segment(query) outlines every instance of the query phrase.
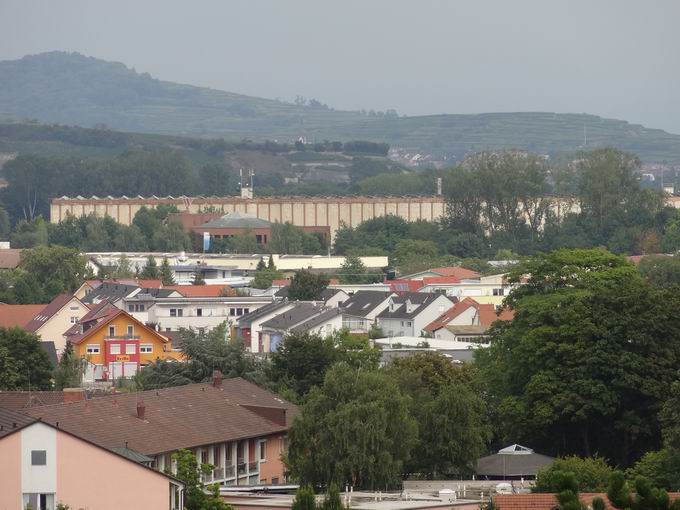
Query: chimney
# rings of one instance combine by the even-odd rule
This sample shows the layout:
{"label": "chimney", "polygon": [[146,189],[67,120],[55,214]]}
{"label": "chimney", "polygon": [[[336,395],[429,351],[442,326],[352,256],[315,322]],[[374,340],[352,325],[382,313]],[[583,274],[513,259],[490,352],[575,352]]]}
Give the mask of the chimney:
{"label": "chimney", "polygon": [[146,419],[145,418],[145,408],[146,410],[145,404],[141,401],[139,402],[138,402],[136,407],[137,413],[137,417],[142,420]]}
{"label": "chimney", "polygon": [[76,402],[80,401],[85,400],[85,392],[83,388],[63,388],[63,399],[64,403]]}
{"label": "chimney", "polygon": [[217,388],[221,388],[222,384],[222,381],[223,377],[221,371],[217,369],[216,368],[213,372],[213,386]]}

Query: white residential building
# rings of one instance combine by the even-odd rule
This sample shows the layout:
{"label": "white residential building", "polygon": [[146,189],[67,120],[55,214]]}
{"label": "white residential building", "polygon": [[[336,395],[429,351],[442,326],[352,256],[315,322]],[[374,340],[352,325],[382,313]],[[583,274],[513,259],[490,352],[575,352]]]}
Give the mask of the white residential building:
{"label": "white residential building", "polygon": [[454,302],[446,296],[441,294],[415,293],[411,292],[398,296],[390,297],[387,308],[377,315],[378,324],[387,336],[397,336],[418,337],[425,327],[447,310],[454,306]]}

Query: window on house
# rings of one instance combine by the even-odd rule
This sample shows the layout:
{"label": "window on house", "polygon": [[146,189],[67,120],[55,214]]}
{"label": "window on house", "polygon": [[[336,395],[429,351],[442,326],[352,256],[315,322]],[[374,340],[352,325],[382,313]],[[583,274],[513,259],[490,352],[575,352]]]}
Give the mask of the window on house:
{"label": "window on house", "polygon": [[279,477],[272,477],[271,481],[272,485],[275,485],[279,483]]}
{"label": "window on house", "polygon": [[241,308],[237,308],[236,311],[236,315],[239,316],[243,315],[243,309]]}
{"label": "window on house", "polygon": [[201,454],[201,463],[204,464],[209,464],[209,460],[208,451],[207,449],[202,449]]}
{"label": "window on house", "polygon": [[71,306],[69,309],[72,311],[78,311],[79,309],[79,307],[77,306]]}
{"label": "window on house", "polygon": [[177,309],[171,308],[170,311],[170,316],[172,317],[176,317],[177,315]]}
{"label": "window on house", "polygon": [[177,309],[177,315],[178,317],[182,317],[183,315],[183,309]]}
{"label": "window on house", "polygon": [[115,326],[109,326],[108,331],[108,335],[111,337],[115,336]]}
{"label": "window on house", "polygon": [[221,448],[219,445],[214,447],[214,451],[213,456],[214,459],[212,464],[219,468],[221,466],[222,462],[222,453]]}
{"label": "window on house", "polygon": [[244,315],[249,313],[249,308],[244,308],[243,311]]}
{"label": "window on house", "polygon": [[260,459],[261,461],[265,461],[266,459],[266,446],[267,442],[265,441],[261,441],[260,444]]}
{"label": "window on house", "polygon": [[412,326],[412,322],[411,321],[407,321],[407,327],[411,327]]}
{"label": "window on house", "polygon": [[153,348],[152,344],[144,344],[140,345],[140,353],[146,353],[148,354],[153,352]]}
{"label": "window on house", "polygon": [[38,466],[46,466],[46,450],[31,450],[31,465]]}
{"label": "window on house", "polygon": [[121,353],[121,348],[120,344],[111,344],[110,347],[110,354],[114,354],[116,355]]}
{"label": "window on house", "polygon": [[129,336],[133,336],[134,334],[134,326],[132,325],[128,325],[127,328],[127,335]]}
{"label": "window on house", "polygon": [[125,354],[135,354],[136,352],[136,345],[134,344],[126,344]]}
{"label": "window on house", "polygon": [[99,354],[100,352],[100,346],[98,345],[87,345],[86,350],[87,353],[90,354]]}
{"label": "window on house", "polygon": [[134,312],[135,310],[135,305],[133,304],[129,304],[128,307],[128,312]]}
{"label": "window on house", "polygon": [[493,295],[496,296],[504,296],[504,289],[502,288],[494,288],[493,291]]}
{"label": "window on house", "polygon": [[76,324],[78,321],[78,317],[76,316],[71,316],[70,319],[70,323],[72,324]]}
{"label": "window on house", "polygon": [[202,308],[197,308],[196,311],[196,316],[198,317],[202,317],[203,313],[202,315]]}
{"label": "window on house", "polygon": [[236,309],[232,308],[230,308],[229,311],[229,315],[231,316],[235,316],[236,314]]}

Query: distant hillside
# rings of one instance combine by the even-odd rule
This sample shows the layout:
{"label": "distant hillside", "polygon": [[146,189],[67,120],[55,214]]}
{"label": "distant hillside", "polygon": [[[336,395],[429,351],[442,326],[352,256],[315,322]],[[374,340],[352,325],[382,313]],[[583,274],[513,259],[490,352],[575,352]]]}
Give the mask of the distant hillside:
{"label": "distant hillside", "polygon": [[42,122],[71,124],[89,127],[105,125],[118,130],[197,137],[219,137],[229,140],[251,139],[290,142],[302,136],[309,141],[362,139],[388,143],[395,147],[436,154],[442,159],[461,159],[467,152],[509,147],[554,155],[573,152],[583,148],[584,126],[587,132],[587,147],[613,146],[635,153],[646,161],[680,163],[680,136],[620,121],[582,114],[528,113],[499,113],[472,115],[442,115],[411,117],[381,116],[329,109],[322,105],[304,106],[157,80],[145,73],[141,74],[122,65],[76,54],[53,52],[0,63],[0,118],[38,119]]}

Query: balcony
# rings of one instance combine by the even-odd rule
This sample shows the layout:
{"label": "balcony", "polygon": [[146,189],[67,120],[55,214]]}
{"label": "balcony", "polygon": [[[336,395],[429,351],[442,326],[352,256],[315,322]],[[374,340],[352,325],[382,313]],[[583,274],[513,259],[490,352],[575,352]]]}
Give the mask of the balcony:
{"label": "balcony", "polygon": [[213,475],[213,480],[221,480],[225,478],[225,472],[224,468],[220,467],[218,467],[213,470],[212,477]]}
{"label": "balcony", "polygon": [[235,469],[233,465],[231,465],[224,468],[224,478],[226,479],[233,478],[235,474]]}
{"label": "balcony", "polygon": [[258,472],[259,468],[258,462],[256,461],[254,462],[250,462],[248,465],[248,472],[250,473],[254,473]]}
{"label": "balcony", "polygon": [[139,341],[142,337],[138,335],[106,335],[105,337],[105,341],[131,340],[135,340]]}
{"label": "balcony", "polygon": [[243,462],[244,461],[239,461],[237,470],[239,476],[247,474],[247,471],[248,465]]}

